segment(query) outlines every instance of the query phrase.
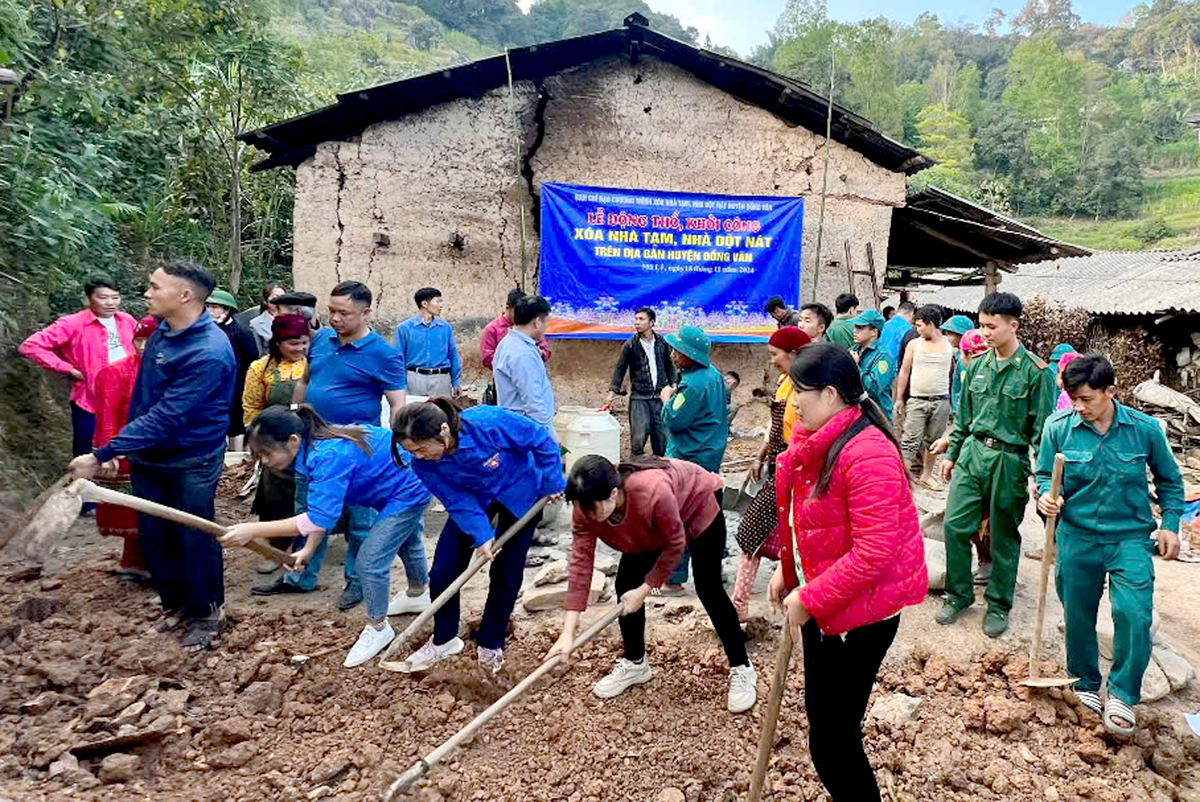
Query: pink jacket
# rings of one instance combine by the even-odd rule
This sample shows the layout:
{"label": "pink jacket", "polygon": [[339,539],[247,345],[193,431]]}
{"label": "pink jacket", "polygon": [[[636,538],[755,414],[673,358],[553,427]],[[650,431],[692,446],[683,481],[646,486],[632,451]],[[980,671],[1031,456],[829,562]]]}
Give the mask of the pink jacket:
{"label": "pink jacket", "polygon": [[[74,368],[84,374],[84,380],[73,382],[69,400],[88,412],[95,412],[92,385],[100,371],[109,364],[106,328],[89,308],[79,312],[61,317],[49,326],[31,335],[21,343],[18,350],[21,355],[47,370],[67,374]],[[119,336],[127,357],[133,354],[133,335],[137,322],[131,315],[118,311],[115,316]]]}
{"label": "pink jacket", "polygon": [[[492,370],[495,351],[501,341],[513,325],[503,314],[494,319],[484,328],[481,339],[480,348],[482,361],[485,367]],[[543,339],[538,344],[544,362],[548,362],[551,355],[551,350],[547,341]]]}
{"label": "pink jacket", "polygon": [[[831,444],[862,417],[858,407],[852,407],[837,414],[815,433],[798,427],[790,449],[780,456],[777,477],[778,517],[782,544],[793,543],[789,511],[796,527],[794,544],[807,582],[800,591],[800,599],[825,634],[838,634],[887,619],[906,606],[919,604],[927,593],[927,574],[918,517],[900,454],[893,443],[877,427],[869,426],[850,439],[842,448],[825,494],[816,499],[809,498]],[[791,548],[785,548],[783,560],[790,587],[794,587],[795,573]]]}

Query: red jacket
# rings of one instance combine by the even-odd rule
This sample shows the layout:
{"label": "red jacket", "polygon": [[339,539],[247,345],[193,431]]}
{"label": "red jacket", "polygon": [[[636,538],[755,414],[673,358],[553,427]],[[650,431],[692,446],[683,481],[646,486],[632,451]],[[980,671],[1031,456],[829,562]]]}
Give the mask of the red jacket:
{"label": "red jacket", "polygon": [[[84,376],[84,381],[73,381],[69,399],[87,412],[95,412],[95,405],[92,392],[92,384],[101,370],[110,363],[106,328],[89,308],[79,312],[59,318],[48,327],[32,334],[17,349],[21,355],[44,368],[58,373],[69,374],[72,369],[78,369]],[[118,311],[115,316],[119,338],[127,356],[133,354],[133,334],[138,322],[127,313]]]}
{"label": "red jacket", "polygon": [[[896,446],[874,425],[853,436],[842,448],[825,494],[810,499],[830,445],[862,416],[856,406],[835,415],[815,433],[798,427],[790,449],[780,456],[777,477],[778,517],[782,544],[793,544],[790,517],[796,529],[794,544],[807,582],[800,591],[800,599],[825,634],[838,634],[889,618],[906,606],[920,604],[927,592],[927,577],[922,536],[907,474]],[[797,582],[791,548],[785,546],[783,561],[790,588]]]}

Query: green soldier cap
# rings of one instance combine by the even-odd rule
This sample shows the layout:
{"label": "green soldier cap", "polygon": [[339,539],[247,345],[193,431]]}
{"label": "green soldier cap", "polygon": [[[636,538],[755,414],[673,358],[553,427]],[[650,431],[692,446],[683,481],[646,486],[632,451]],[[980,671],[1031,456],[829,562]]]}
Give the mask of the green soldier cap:
{"label": "green soldier cap", "polygon": [[700,328],[693,326],[685,326],[680,328],[677,334],[665,334],[664,338],[669,346],[683,354],[693,361],[704,367],[710,366],[710,356],[711,342],[709,338]]}

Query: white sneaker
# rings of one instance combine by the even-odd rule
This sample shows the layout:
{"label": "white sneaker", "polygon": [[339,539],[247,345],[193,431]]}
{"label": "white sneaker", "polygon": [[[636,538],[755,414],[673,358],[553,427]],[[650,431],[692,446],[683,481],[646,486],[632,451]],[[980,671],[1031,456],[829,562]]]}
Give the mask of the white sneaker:
{"label": "white sneaker", "polygon": [[613,670],[596,684],[593,689],[594,694],[600,698],[612,698],[622,693],[631,686],[648,682],[652,677],[652,672],[647,659],[643,657],[642,663],[634,663],[624,658],[620,658]]}
{"label": "white sneaker", "polygon": [[431,604],[430,590],[427,588],[421,596],[410,596],[405,592],[401,592],[392,598],[387,609],[387,615],[392,616],[419,613],[428,608]]}
{"label": "white sneaker", "polygon": [[498,673],[502,667],[504,662],[504,653],[503,648],[497,649],[492,649],[480,646],[477,652],[478,660],[481,666],[484,670],[493,674]]}
{"label": "white sneaker", "polygon": [[730,683],[727,706],[729,711],[735,713],[745,712],[754,706],[757,698],[757,678],[755,670],[752,665],[734,667],[730,668]]}
{"label": "white sneaker", "polygon": [[399,667],[400,673],[415,673],[424,671],[443,658],[461,653],[464,648],[464,643],[460,638],[456,637],[445,644],[438,646],[433,643],[432,638],[419,649],[403,661]]}
{"label": "white sneaker", "polygon": [[395,632],[387,622],[382,629],[377,629],[368,622],[358,639],[347,655],[344,662],[344,667],[354,667],[366,662],[383,650],[395,638]]}

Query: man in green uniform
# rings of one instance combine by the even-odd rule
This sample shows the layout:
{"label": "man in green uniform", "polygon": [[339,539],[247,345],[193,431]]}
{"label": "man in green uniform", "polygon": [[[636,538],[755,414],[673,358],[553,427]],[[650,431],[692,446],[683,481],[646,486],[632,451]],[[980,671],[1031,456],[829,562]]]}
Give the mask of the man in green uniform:
{"label": "man in green uniform", "polygon": [[985,511],[990,517],[992,568],[985,595],[988,605],[982,626],[986,635],[997,638],[1007,629],[1020,553],[1019,527],[1030,495],[1026,485],[1031,472],[1030,447],[1036,454],[1048,409],[1048,365],[1026,350],[1017,339],[1022,303],[1014,294],[998,292],[985,297],[979,307],[979,329],[992,350],[972,361],[962,389],[950,437],[930,449],[938,454],[945,446],[946,458],[941,465],[941,479],[949,484],[944,523],[947,559],[946,600],[936,615],[938,624],[952,624],[974,601],[970,539],[978,531]]}
{"label": "man in green uniform", "polygon": [[855,346],[851,351],[851,355],[858,364],[864,388],[868,394],[881,408],[887,418],[891,419],[893,405],[892,388],[896,370],[896,365],[890,354],[880,343],[880,335],[885,322],[881,313],[873,308],[861,313],[852,320]]}
{"label": "man in green uniform", "polygon": [[849,350],[854,346],[854,326],[853,321],[858,313],[859,301],[856,296],[850,293],[845,293],[838,296],[835,300],[836,318],[826,331],[826,340]]}
{"label": "man in green uniform", "polygon": [[[1100,680],[1096,627],[1097,610],[1107,576],[1114,624],[1113,662],[1108,681],[1109,700],[1102,713],[1106,727],[1116,735],[1129,736],[1135,724],[1133,707],[1139,703],[1142,678],[1150,658],[1154,571],[1151,558],[1155,546],[1164,559],[1175,559],[1180,549],[1178,530],[1186,496],[1181,473],[1157,420],[1116,402],[1114,368],[1102,355],[1085,355],[1070,362],[1062,373],[1063,384],[1073,403],[1073,409],[1056,412],[1048,419],[1041,442],[1036,475],[1039,511],[1045,515],[1058,515],[1056,587],[1064,609],[1068,672],[1080,680],[1074,688],[1085,705],[1100,713]],[[1065,454],[1062,496],[1049,495],[1055,454]],[[1152,474],[1163,521],[1158,527],[1151,511],[1152,498],[1147,481],[1147,467]]]}
{"label": "man in green uniform", "polygon": [[[711,341],[699,327],[684,326],[675,334],[668,334],[663,337],[671,349],[671,359],[679,373],[678,386],[662,388],[661,397],[663,402],[662,419],[670,437],[665,457],[689,461],[719,475],[728,439],[728,424],[725,380],[721,373],[710,364]],[[662,588],[664,594],[678,594],[688,574],[689,555],[686,550],[677,569]]]}

